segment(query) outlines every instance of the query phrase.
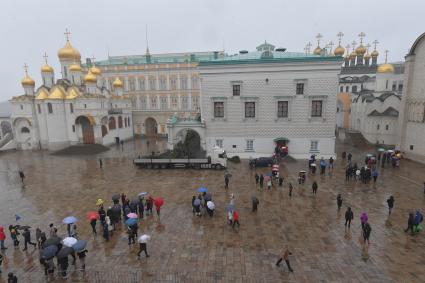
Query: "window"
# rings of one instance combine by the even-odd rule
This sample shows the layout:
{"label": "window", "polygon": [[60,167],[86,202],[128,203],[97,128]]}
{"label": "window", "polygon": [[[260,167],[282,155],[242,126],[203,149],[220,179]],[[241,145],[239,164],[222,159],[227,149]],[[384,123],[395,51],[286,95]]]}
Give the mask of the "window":
{"label": "window", "polygon": [[389,82],[390,81],[386,80],[386,85],[385,89],[388,89],[389,87]]}
{"label": "window", "polygon": [[41,114],[41,105],[39,104],[37,104],[38,113]]}
{"label": "window", "polygon": [[30,131],[27,127],[23,127],[22,129],[21,127],[21,133],[30,133]]}
{"label": "window", "polygon": [[130,128],[130,118],[128,118],[128,125]]}
{"label": "window", "polygon": [[304,83],[297,83],[296,86],[296,94],[304,94]]}
{"label": "window", "polygon": [[109,120],[109,130],[111,130],[116,129],[116,121],[114,117],[110,117]]}
{"label": "window", "polygon": [[221,148],[223,148],[223,140],[221,139],[217,139],[215,143],[215,145]]}
{"label": "window", "polygon": [[54,113],[53,112],[52,104],[50,103],[47,104],[48,108],[48,113],[50,114]]}
{"label": "window", "polygon": [[410,145],[410,150],[413,150],[414,148],[414,146],[412,145]]}
{"label": "window", "polygon": [[312,102],[311,117],[322,117],[322,101],[320,100],[313,100]]}
{"label": "window", "polygon": [[396,91],[397,90],[397,86],[396,82],[393,82],[392,87],[392,91]]}
{"label": "window", "polygon": [[254,149],[254,140],[246,140],[246,150],[249,151],[253,151]]}
{"label": "window", "polygon": [[176,90],[177,88],[177,79],[175,77],[171,77],[173,78],[170,78],[170,86],[171,90]]}
{"label": "window", "polygon": [[23,108],[23,105],[20,105],[20,109],[23,110],[24,106]]}
{"label": "window", "polygon": [[198,82],[198,78],[196,77],[192,77],[191,79],[192,89],[198,89],[199,87]]}
{"label": "window", "polygon": [[123,128],[123,121],[121,116],[119,116],[118,119],[118,126],[119,128]]}
{"label": "window", "polygon": [[160,100],[160,107],[163,111],[164,110],[168,108],[168,102],[167,97],[161,97]]}
{"label": "window", "polygon": [[74,104],[70,103],[70,113],[74,113],[73,105]]}
{"label": "window", "polygon": [[343,86],[340,86],[340,92],[343,92]]}
{"label": "window", "polygon": [[288,101],[278,101],[278,104],[277,117],[281,118],[285,118],[288,117]]}
{"label": "window", "polygon": [[187,78],[185,77],[181,77],[180,80],[180,88],[184,90],[187,89]]}
{"label": "window", "polygon": [[154,78],[150,78],[149,81],[149,89],[152,90],[156,90],[156,79]]}
{"label": "window", "polygon": [[255,102],[245,102],[245,118],[255,118]]}
{"label": "window", "polygon": [[357,86],[355,85],[353,87],[352,85],[352,90],[353,94],[355,92],[357,92]]}
{"label": "window", "polygon": [[171,108],[173,109],[177,109],[178,107],[178,97],[176,96],[172,96],[171,99]]}
{"label": "window", "polygon": [[318,147],[319,143],[318,141],[311,141],[310,147],[310,151],[318,151]]}
{"label": "window", "polygon": [[378,123],[377,125],[377,130],[381,129],[380,128],[380,125]]}
{"label": "window", "polygon": [[398,91],[401,92],[402,92],[403,88],[403,83],[400,83],[398,86]]}
{"label": "window", "polygon": [[166,78],[162,77],[161,79],[160,77],[159,85],[159,89],[162,90],[166,90],[167,88],[167,82]]}
{"label": "window", "polygon": [[143,91],[145,90],[145,79],[142,77],[138,79],[139,85],[139,89]]}
{"label": "window", "polygon": [[188,110],[188,97],[186,96],[182,96],[181,99],[181,106],[182,110]]}
{"label": "window", "polygon": [[389,125],[386,125],[385,129],[388,131],[389,129]]}
{"label": "window", "polygon": [[157,101],[157,97],[155,96],[151,97],[150,98],[150,108],[153,109],[157,109],[158,106]]}
{"label": "window", "polygon": [[143,97],[140,97],[140,103],[141,109],[145,110],[146,108],[147,110],[147,100],[145,96],[141,96]]}
{"label": "window", "polygon": [[128,79],[129,83],[129,90],[131,91],[135,91],[135,79],[131,77]]}
{"label": "window", "polygon": [[192,109],[196,111],[200,111],[199,102],[199,97],[197,95],[195,96],[196,95],[192,96]]}
{"label": "window", "polygon": [[75,132],[75,125],[72,125],[72,131]]}
{"label": "window", "polygon": [[349,92],[349,86],[346,86],[346,92]]}
{"label": "window", "polygon": [[232,86],[232,90],[233,96],[240,96],[240,86],[239,84],[235,84],[233,85]]}
{"label": "window", "polygon": [[87,104],[84,104],[84,108],[87,108]]}
{"label": "window", "polygon": [[214,102],[214,117],[217,118],[223,118],[224,116],[224,102]]}

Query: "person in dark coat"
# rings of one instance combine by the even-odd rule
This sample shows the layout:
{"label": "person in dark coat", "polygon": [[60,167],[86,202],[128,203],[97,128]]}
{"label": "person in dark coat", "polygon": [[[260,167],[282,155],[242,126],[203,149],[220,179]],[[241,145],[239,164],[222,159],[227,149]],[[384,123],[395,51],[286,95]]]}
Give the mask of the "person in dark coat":
{"label": "person in dark coat", "polygon": [[408,223],[408,227],[403,231],[408,232],[406,231],[410,230],[412,235],[414,234],[414,226],[415,220],[414,215],[413,213],[409,213]]}
{"label": "person in dark coat", "polygon": [[263,174],[260,174],[259,181],[260,187],[262,190],[264,182],[264,178]]}
{"label": "person in dark coat", "polygon": [[142,197],[141,196],[139,200],[138,207],[139,217],[143,219],[144,215],[144,198]]}
{"label": "person in dark coat", "polygon": [[257,211],[258,206],[259,202],[258,198],[254,197],[252,199],[252,210],[253,212]]}
{"label": "person in dark coat", "polygon": [[348,162],[350,163],[352,158],[352,154],[350,153],[348,153],[347,158]]}
{"label": "person in dark coat", "polygon": [[135,242],[135,240],[136,236],[134,232],[134,228],[132,226],[128,226],[127,230],[128,236],[128,245],[134,244]]}
{"label": "person in dark coat", "polygon": [[16,275],[13,275],[15,274],[11,272],[9,273],[8,274],[8,278],[7,283],[18,283],[18,279],[17,279]]}
{"label": "person in dark coat", "polygon": [[318,186],[316,181],[314,181],[312,185],[312,190],[314,195],[318,193],[317,192]]}
{"label": "person in dark coat", "polygon": [[106,221],[102,224],[103,226],[103,236],[106,241],[109,241],[109,226],[106,222]]}
{"label": "person in dark coat", "polygon": [[341,195],[342,194],[338,194],[337,199],[337,204],[338,210],[339,212],[342,206],[343,199]]}
{"label": "person in dark coat", "polygon": [[97,234],[96,227],[97,220],[95,218],[90,221],[90,226],[91,224],[93,234],[95,235]]}
{"label": "person in dark coat", "polygon": [[229,180],[230,180],[228,175],[226,174],[224,178],[225,184],[225,189],[228,189],[229,187]]}
{"label": "person in dark coat", "polygon": [[25,228],[23,233],[24,241],[24,247],[23,251],[26,251],[27,249],[27,244],[33,245],[35,249],[36,247],[36,243],[31,242],[31,236],[30,232],[28,228]]}
{"label": "person in dark coat", "polygon": [[258,173],[255,173],[255,182],[257,186],[259,183],[259,177]]}
{"label": "person in dark coat", "polygon": [[101,206],[98,211],[99,215],[99,218],[102,225],[103,225],[104,221],[105,223],[106,213],[104,209],[103,206]]}
{"label": "person in dark coat", "polygon": [[85,270],[85,263],[86,253],[88,253],[87,249],[85,249],[82,251],[77,252],[77,255],[81,264],[81,268],[84,272]]}
{"label": "person in dark coat", "polygon": [[391,215],[392,210],[394,206],[394,198],[395,197],[391,196],[387,199],[387,202],[389,210],[389,215]]}
{"label": "person in dark coat", "polygon": [[281,177],[279,177],[279,186],[282,186],[283,184],[283,178]]}
{"label": "person in dark coat", "polygon": [[350,228],[351,221],[354,219],[354,215],[351,209],[351,207],[348,207],[346,212],[345,213],[345,225],[346,227],[348,222],[348,228]]}
{"label": "person in dark coat", "polygon": [[99,159],[99,166],[101,170],[103,167],[103,163],[102,159]]}
{"label": "person in dark coat", "polygon": [[366,222],[363,227],[363,231],[361,232],[363,232],[364,244],[366,244],[366,240],[368,245],[370,244],[369,239],[372,229],[369,223],[367,222]]}
{"label": "person in dark coat", "polygon": [[69,264],[68,256],[66,256],[59,259],[58,260],[58,264],[60,267],[61,274],[63,278],[66,278],[67,276],[67,271]]}
{"label": "person in dark coat", "polygon": [[293,186],[292,183],[289,183],[289,197],[292,197]]}
{"label": "person in dark coat", "polygon": [[21,179],[22,185],[24,182],[25,176],[23,171],[21,170],[18,172]]}

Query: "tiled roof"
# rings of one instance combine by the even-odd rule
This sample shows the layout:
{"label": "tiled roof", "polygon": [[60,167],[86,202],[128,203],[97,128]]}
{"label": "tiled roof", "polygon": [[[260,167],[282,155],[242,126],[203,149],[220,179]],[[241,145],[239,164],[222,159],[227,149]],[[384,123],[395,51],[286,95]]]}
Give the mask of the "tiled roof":
{"label": "tiled roof", "polygon": [[394,117],[398,117],[400,112],[392,107],[388,107],[385,111],[381,113],[376,110],[374,110],[367,116],[381,116]]}

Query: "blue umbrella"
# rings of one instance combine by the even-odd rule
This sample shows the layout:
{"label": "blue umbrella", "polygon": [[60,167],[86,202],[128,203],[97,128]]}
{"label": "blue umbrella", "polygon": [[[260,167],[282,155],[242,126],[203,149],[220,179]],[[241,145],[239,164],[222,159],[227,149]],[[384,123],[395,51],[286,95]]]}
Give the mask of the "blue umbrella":
{"label": "blue umbrella", "polygon": [[126,225],[131,226],[136,224],[137,223],[137,219],[135,218],[130,218],[126,220],[125,223]]}
{"label": "blue umbrella", "polygon": [[225,210],[228,211],[226,212],[233,211],[235,210],[235,206],[232,204],[228,204],[225,206]]}
{"label": "blue umbrella", "polygon": [[198,190],[198,192],[202,193],[206,193],[208,191],[207,188],[203,187],[200,187]]}
{"label": "blue umbrella", "polygon": [[44,259],[48,259],[53,258],[56,254],[58,250],[58,247],[54,245],[52,245],[43,249],[41,253],[41,257]]}
{"label": "blue umbrella", "polygon": [[16,221],[20,220],[22,217],[17,214],[15,214],[15,217]]}
{"label": "blue umbrella", "polygon": [[77,243],[75,243],[72,247],[74,250],[78,252],[79,251],[83,251],[81,250],[85,249],[86,245],[87,245],[87,241],[83,240],[78,240]]}
{"label": "blue umbrella", "polygon": [[271,177],[273,174],[272,173],[268,173],[264,175],[267,176]]}
{"label": "blue umbrella", "polygon": [[77,220],[77,218],[73,216],[69,216],[63,219],[63,221],[64,224],[72,224],[76,222]]}

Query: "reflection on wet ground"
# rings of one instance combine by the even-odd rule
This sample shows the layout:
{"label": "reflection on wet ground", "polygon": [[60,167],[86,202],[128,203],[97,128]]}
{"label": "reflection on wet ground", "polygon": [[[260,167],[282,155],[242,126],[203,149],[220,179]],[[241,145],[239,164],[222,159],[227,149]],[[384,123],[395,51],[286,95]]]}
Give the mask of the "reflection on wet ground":
{"label": "reflection on wet ground", "polygon": [[[261,192],[255,185],[253,173],[245,160],[239,164],[230,164],[229,170],[232,175],[229,192],[224,190],[223,171],[199,170],[157,170],[139,169],[133,166],[132,159],[140,154],[165,150],[165,141],[135,141],[126,142],[123,148],[117,147],[97,156],[77,157],[52,156],[47,152],[9,152],[0,154],[0,225],[7,226],[15,222],[15,213],[22,217],[19,223],[31,225],[34,240],[36,226],[46,232],[51,221],[58,226],[61,236],[67,232],[61,221],[65,216],[74,215],[79,219],[77,225],[80,238],[89,240],[86,274],[71,267],[70,282],[137,282],[143,281],[198,282],[205,278],[210,281],[311,282],[419,282],[424,279],[425,247],[424,231],[414,237],[404,233],[408,212],[417,208],[425,209],[425,199],[422,188],[424,166],[403,159],[400,169],[386,168],[381,170],[377,184],[346,183],[343,161],[338,159],[333,174],[324,176],[308,176],[306,184],[298,185],[296,178],[299,170],[305,169],[307,161],[300,161],[281,165],[281,172],[285,177],[284,186]],[[160,220],[155,216],[150,216],[140,222],[139,233],[148,233],[152,238],[148,245],[150,258],[137,259],[138,246],[128,246],[125,229],[121,228],[113,236],[110,242],[105,243],[101,235],[93,238],[90,226],[85,217],[86,211],[96,210],[95,201],[99,198],[109,199],[114,194],[124,192],[131,197],[148,190],[154,197],[163,197],[165,201]],[[25,252],[15,248],[7,234],[3,274],[13,270],[23,282],[42,282],[44,275],[38,260],[38,251],[31,247]],[[217,208],[213,218],[192,216],[191,199],[199,186],[205,186],[211,192]],[[231,193],[235,194],[241,225],[236,231],[226,224],[225,206]],[[372,228],[370,248],[365,251],[359,241],[361,229],[358,218],[362,211],[368,212]],[[274,265],[286,243],[292,251],[291,264],[295,272],[288,275],[287,270]],[[344,212],[347,205],[354,209],[354,221],[350,231],[344,228]],[[351,150],[360,164],[367,149],[353,149],[340,146],[339,150]],[[389,218],[386,200],[391,193],[395,198],[395,209]],[[256,195],[260,202],[257,213],[251,211],[251,195]],[[340,192],[344,199],[343,209],[338,213],[336,207],[336,197]],[[312,197],[311,186],[314,179],[319,183],[318,196]],[[22,186],[17,173],[18,168],[26,173],[25,186]],[[292,199],[288,195],[288,181],[295,185]],[[98,158],[103,159],[103,169],[98,166]],[[258,172],[268,172],[268,168],[259,168]]]}

